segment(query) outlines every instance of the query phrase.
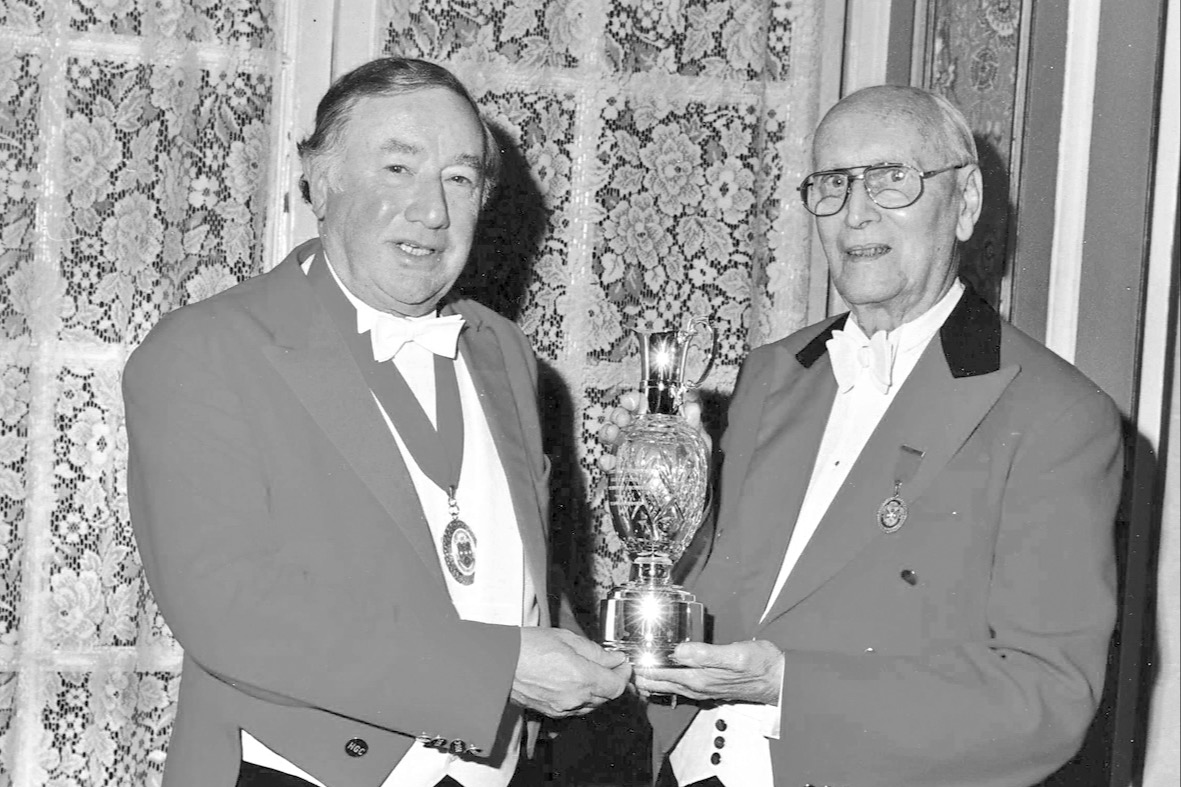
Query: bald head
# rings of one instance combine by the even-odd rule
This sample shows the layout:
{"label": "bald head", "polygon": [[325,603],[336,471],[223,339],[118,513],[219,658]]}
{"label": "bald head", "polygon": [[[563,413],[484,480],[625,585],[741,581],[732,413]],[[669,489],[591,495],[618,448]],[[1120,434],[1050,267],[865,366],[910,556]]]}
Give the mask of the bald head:
{"label": "bald head", "polygon": [[941,95],[916,87],[893,85],[879,85],[861,89],[845,97],[828,111],[817,128],[814,138],[814,152],[821,147],[822,138],[832,129],[836,121],[855,115],[863,122],[882,127],[908,126],[927,142],[931,154],[940,159],[960,163],[975,163],[977,159],[976,145],[968,122],[957,108]]}

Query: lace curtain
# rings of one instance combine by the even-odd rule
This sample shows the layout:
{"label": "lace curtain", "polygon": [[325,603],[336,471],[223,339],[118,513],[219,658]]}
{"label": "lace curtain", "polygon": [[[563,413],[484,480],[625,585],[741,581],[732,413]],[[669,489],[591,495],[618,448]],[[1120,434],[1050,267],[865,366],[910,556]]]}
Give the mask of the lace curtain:
{"label": "lace curtain", "polygon": [[[181,658],[143,580],[127,514],[119,374],[127,355],[161,315],[264,270],[286,250],[265,247],[278,180],[271,165],[289,135],[276,122],[284,81],[291,0],[0,0],[0,787],[158,785],[165,759]],[[639,374],[625,325],[672,327],[681,315],[709,314],[719,327],[720,347],[706,397],[717,414],[746,351],[808,320],[810,225],[792,190],[807,169],[805,133],[816,121],[821,0],[382,0],[373,51],[421,56],[448,64],[471,86],[505,143],[510,174],[486,221],[463,288],[522,323],[543,360],[549,448],[555,462],[553,542],[584,612],[625,572],[621,546],[604,512],[594,434],[605,411]]]}

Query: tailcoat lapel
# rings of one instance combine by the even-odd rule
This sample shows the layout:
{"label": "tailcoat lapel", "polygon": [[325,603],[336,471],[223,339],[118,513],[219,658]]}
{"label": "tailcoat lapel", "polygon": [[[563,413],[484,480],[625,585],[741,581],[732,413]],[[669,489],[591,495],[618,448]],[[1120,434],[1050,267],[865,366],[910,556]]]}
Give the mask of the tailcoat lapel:
{"label": "tailcoat lapel", "polygon": [[[969,289],[939,332],[939,341],[931,341],[867,443],[785,583],[764,623],[769,623],[811,594],[859,553],[880,539],[892,537],[882,532],[875,519],[878,506],[893,493],[898,456],[903,445],[925,452],[914,475],[902,485],[902,495],[910,504],[919,499],[983,419],[1019,371],[1018,365],[1000,366],[1000,316]],[[808,450],[814,450],[820,442],[809,437]],[[818,362],[803,376],[809,376],[823,365]]]}
{"label": "tailcoat lapel", "polygon": [[[740,589],[738,594],[746,631],[757,624],[776,579],[804,498],[836,390],[829,359],[825,356],[809,368],[788,374],[782,387],[774,388],[764,401],[762,416],[756,419],[757,435],[745,444],[756,446],[750,454],[742,458],[744,466],[733,469],[744,479],[742,491],[722,513],[721,522],[738,521],[743,522]],[[833,330],[843,325],[843,317],[825,329],[815,340],[822,349]],[[773,510],[768,510],[764,500],[756,491],[761,489],[776,489]],[[786,363],[794,365],[797,359],[789,358]]]}
{"label": "tailcoat lapel", "polygon": [[310,241],[296,249],[268,275],[275,277],[275,313],[267,316],[275,322],[275,345],[262,348],[265,355],[329,439],[397,525],[432,576],[445,586],[445,582],[427,522],[405,463],[363,377],[342,337],[317,299],[299,265],[319,249],[318,241]]}
{"label": "tailcoat lapel", "polygon": [[[443,313],[461,313],[465,319],[465,328],[460,337],[459,347],[472,378],[506,476],[524,549],[525,567],[541,589],[546,575],[544,531],[526,446],[523,439],[524,429],[518,409],[518,397],[514,395],[507,365],[494,329],[473,310],[465,308],[462,301],[443,308]],[[517,370],[523,376],[527,370]]]}

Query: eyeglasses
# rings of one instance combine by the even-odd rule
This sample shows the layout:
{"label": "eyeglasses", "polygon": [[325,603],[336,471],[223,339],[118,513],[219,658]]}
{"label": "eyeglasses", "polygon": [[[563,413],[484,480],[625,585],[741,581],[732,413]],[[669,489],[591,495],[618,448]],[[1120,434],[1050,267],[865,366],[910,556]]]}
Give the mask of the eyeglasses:
{"label": "eyeglasses", "polygon": [[[908,165],[897,163],[884,163],[865,166],[815,172],[806,177],[797,189],[807,210],[818,217],[831,216],[841,211],[847,200],[854,181],[863,179],[867,195],[878,206],[885,209],[901,209],[913,204],[923,195],[925,179],[949,171],[968,166],[975,162],[966,162],[928,171],[921,171]],[[852,174],[860,168],[860,174]]]}

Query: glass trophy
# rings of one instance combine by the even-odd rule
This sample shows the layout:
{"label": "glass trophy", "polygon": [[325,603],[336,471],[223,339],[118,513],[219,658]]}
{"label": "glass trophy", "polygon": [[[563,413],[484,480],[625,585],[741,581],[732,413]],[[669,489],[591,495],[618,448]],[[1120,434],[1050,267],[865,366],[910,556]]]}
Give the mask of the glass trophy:
{"label": "glass trophy", "polygon": [[[709,495],[709,447],[705,438],[678,414],[686,392],[700,385],[710,371],[716,347],[716,331],[705,317],[690,319],[681,331],[635,331],[641,359],[641,403],[632,421],[621,432],[614,469],[609,473],[607,494],[614,525],[631,558],[630,581],[613,589],[600,604],[601,641],[605,648],[626,653],[635,667],[672,667],[670,656],[678,643],[703,639],[703,607],[690,592],[672,582],[672,569],[693,538],[705,516]],[[689,349],[703,338],[704,370],[692,383],[685,375]]]}

